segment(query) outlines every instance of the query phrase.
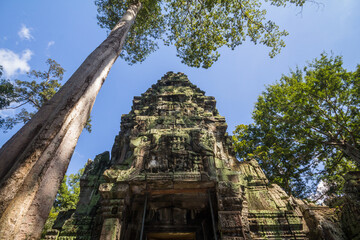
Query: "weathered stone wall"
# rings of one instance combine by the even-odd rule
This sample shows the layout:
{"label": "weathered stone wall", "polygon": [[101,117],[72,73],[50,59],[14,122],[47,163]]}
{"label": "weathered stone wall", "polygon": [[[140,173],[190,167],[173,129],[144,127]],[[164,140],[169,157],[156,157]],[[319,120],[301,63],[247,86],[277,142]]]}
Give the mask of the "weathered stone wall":
{"label": "weathered stone wall", "polygon": [[[278,186],[269,184],[265,175],[255,160],[238,162],[232,148],[231,139],[226,132],[227,126],[224,117],[220,116],[216,108],[216,101],[191,83],[184,74],[169,72],[142,95],[134,98],[131,112],[122,116],[120,133],[116,136],[109,162],[105,153],[95,165],[89,165],[82,180],[81,199],[75,212],[62,215],[62,224],[53,225],[57,236],[51,239],[65,239],[65,236],[74,239],[118,239],[125,240],[140,239],[141,233],[149,239],[220,239],[227,240],[266,239],[348,239],[342,230],[340,220],[332,208],[317,206],[289,196]],[[342,215],[342,223],[350,222],[357,217],[349,213],[358,206],[349,204],[347,207],[349,214]],[[347,224],[351,227],[347,231],[348,236],[358,236],[355,224]]]}

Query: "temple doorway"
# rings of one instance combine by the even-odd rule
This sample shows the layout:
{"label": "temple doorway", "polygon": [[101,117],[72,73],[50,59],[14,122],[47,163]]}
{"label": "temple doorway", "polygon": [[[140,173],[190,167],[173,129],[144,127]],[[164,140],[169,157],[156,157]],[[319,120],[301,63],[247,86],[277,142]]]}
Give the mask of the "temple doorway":
{"label": "temple doorway", "polygon": [[196,233],[194,232],[184,232],[180,233],[172,232],[153,232],[147,234],[147,240],[196,240]]}
{"label": "temple doorway", "polygon": [[[133,195],[124,218],[122,228],[123,230],[121,240],[131,240],[135,239],[148,240],[210,240],[214,239],[213,233],[214,233],[211,211],[209,201],[209,196],[216,197],[205,189],[195,191],[183,190],[165,194],[149,194],[148,196],[140,195]],[[144,206],[146,201],[146,207]],[[145,217],[143,214],[145,211]]]}

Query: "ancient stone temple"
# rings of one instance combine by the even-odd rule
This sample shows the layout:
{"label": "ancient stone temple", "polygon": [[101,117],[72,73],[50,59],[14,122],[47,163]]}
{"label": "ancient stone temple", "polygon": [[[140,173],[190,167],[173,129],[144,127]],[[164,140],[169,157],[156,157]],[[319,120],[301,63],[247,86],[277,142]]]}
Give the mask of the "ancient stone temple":
{"label": "ancient stone temple", "polygon": [[53,227],[46,235],[46,239],[69,239],[168,240],[199,240],[292,239],[347,239],[333,210],[327,207],[318,206],[290,197],[278,185],[271,185],[255,160],[240,162],[235,158],[230,139],[226,132],[227,126],[224,118],[218,114],[214,97],[210,97],[190,82],[184,74],[169,72],[142,95],[134,98],[132,109],[129,114],[122,115],[120,133],[116,137],[111,153],[106,152],[97,156],[93,162],[88,163],[81,181],[80,201],[76,210],[60,213]]}

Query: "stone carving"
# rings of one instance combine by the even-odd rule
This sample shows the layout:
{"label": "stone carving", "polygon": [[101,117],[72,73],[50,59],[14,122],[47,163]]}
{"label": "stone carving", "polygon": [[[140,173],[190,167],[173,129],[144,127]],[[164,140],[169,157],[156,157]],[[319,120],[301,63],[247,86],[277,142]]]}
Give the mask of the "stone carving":
{"label": "stone carving", "polygon": [[[111,153],[111,161],[104,161],[103,165],[88,166],[82,179],[82,195],[78,206],[65,223],[56,225],[47,235],[47,239],[64,239],[65,234],[70,239],[112,239],[128,240],[139,239],[142,231],[144,239],[164,239],[168,237],[172,239],[220,239],[224,240],[267,239],[347,239],[346,235],[342,232],[341,224],[334,211],[327,207],[320,208],[289,196],[278,185],[270,185],[265,175],[255,160],[240,163],[236,159],[231,144],[231,139],[226,132],[227,125],[224,118],[218,114],[215,98],[206,96],[204,92],[191,83],[184,74],[169,72],[155,84],[139,97],[134,97],[131,113],[121,116],[121,130],[116,137]],[[354,224],[348,232],[348,236],[359,236]],[[348,188],[358,194],[357,182],[352,181]],[[357,217],[350,214],[342,216],[343,222],[348,222]],[[90,179],[98,179],[96,184],[89,184]],[[358,205],[347,204],[349,210]]]}

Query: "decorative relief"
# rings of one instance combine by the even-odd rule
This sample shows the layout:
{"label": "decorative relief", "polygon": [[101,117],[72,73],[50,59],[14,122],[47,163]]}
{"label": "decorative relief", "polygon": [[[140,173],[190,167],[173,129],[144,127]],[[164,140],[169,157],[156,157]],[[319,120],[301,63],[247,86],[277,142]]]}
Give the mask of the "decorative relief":
{"label": "decorative relief", "polygon": [[221,230],[226,232],[231,231],[236,231],[241,230],[242,225],[241,216],[241,211],[219,211],[218,214],[219,214],[219,218],[220,226]]}
{"label": "decorative relief", "polygon": [[[78,236],[85,239],[100,239],[101,230],[96,229],[102,226],[109,227],[109,236],[119,234],[121,224],[121,240],[139,239],[143,212],[146,208],[145,221],[145,230],[153,230],[185,232],[197,228],[192,232],[203,233],[198,239],[214,239],[212,230],[214,226],[222,240],[306,239],[303,216],[297,204],[289,204],[289,198],[281,189],[275,188],[270,189],[265,175],[255,160],[238,162],[231,146],[231,139],[226,133],[227,126],[224,118],[220,116],[215,106],[216,102],[214,98],[205,96],[205,93],[192,84],[184,74],[170,72],[139,97],[134,98],[131,112],[122,116],[120,132],[116,138],[111,154],[112,158],[104,164],[88,167],[87,174],[81,179],[86,182],[91,206],[86,210],[87,216],[80,221],[68,221],[68,230],[62,225],[59,231],[48,232],[47,239],[55,239],[59,233],[74,239]],[[216,223],[212,225],[208,192],[217,194],[212,203]],[[90,197],[100,191],[102,199]],[[350,186],[352,191],[356,185],[353,178]],[[93,178],[102,183],[93,184]],[[352,213],[347,219],[355,219]],[[80,213],[79,208],[74,216]],[[321,229],[314,225],[313,229]],[[100,172],[107,168],[104,174]],[[298,208],[296,215],[294,208]]]}

